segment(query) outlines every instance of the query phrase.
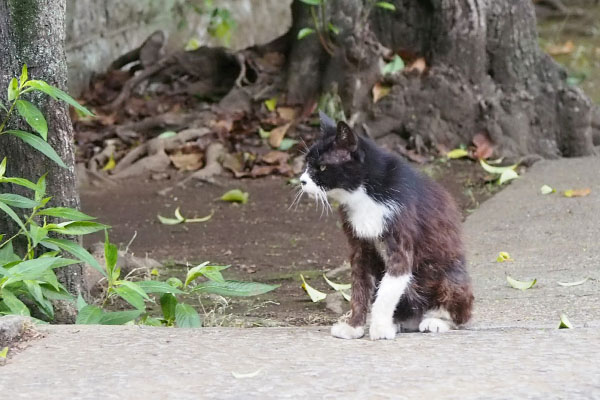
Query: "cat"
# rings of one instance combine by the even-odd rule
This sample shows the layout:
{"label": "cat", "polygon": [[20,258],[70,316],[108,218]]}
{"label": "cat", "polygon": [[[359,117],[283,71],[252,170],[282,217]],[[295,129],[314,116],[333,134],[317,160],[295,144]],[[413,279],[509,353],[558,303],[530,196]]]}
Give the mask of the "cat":
{"label": "cat", "polygon": [[398,156],[378,147],[372,139],[358,135],[343,121],[336,123],[324,113],[320,113],[321,135],[306,153],[306,171],[300,176],[301,191],[326,202],[326,196],[339,202],[344,231],[351,247],[351,270],[352,280],[351,313],[347,322],[337,322],[331,329],[331,334],[337,338],[354,339],[364,336],[367,314],[371,308],[370,339],[394,339],[398,331],[443,332],[458,328],[470,319],[474,299],[470,278],[466,270],[466,263],[461,235],[461,218],[453,199],[440,185],[414,169]]}

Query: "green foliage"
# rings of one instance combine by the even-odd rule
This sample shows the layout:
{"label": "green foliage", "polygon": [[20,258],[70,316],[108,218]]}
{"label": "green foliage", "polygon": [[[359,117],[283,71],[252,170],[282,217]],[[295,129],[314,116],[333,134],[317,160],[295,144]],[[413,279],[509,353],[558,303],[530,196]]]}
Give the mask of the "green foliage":
{"label": "green foliage", "polygon": [[[229,46],[233,32],[237,29],[237,24],[228,9],[215,6],[212,0],[204,0],[203,7],[196,2],[190,1],[184,2],[178,9],[178,13],[181,18],[180,29],[187,25],[187,16],[190,11],[200,15],[208,15],[208,24],[207,31],[210,36],[217,39],[225,46]],[[200,42],[195,38],[191,38],[187,43],[185,47],[185,51],[192,51],[200,48]]]}

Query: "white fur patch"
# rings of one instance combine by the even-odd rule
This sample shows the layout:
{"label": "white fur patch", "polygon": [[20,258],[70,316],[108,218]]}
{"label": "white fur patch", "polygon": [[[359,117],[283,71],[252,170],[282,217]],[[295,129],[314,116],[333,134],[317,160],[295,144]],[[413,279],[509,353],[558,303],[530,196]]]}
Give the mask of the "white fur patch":
{"label": "white fur patch", "polygon": [[349,221],[356,235],[362,238],[376,238],[381,236],[390,217],[393,216],[397,208],[393,205],[377,202],[368,195],[364,187],[360,186],[357,190],[351,192],[341,189],[333,189],[327,193],[331,198],[338,201],[346,207]]}
{"label": "white fur patch", "polygon": [[361,326],[357,327],[353,327],[348,324],[344,322],[338,322],[332,326],[331,331],[332,336],[339,338],[346,339],[355,339],[360,338],[364,336],[364,327]]}
{"label": "white fur patch", "polygon": [[411,279],[411,275],[409,274],[393,277],[386,273],[382,279],[379,286],[376,299],[373,304],[372,309],[372,315],[369,333],[372,340],[385,339],[394,339],[397,331],[397,327],[393,317],[396,307],[401,297],[404,293]]}
{"label": "white fur patch", "polygon": [[430,310],[425,313],[421,322],[419,325],[419,331],[423,332],[427,332],[442,333],[456,328],[449,313],[446,309],[442,308],[439,308]]}
{"label": "white fur patch", "polygon": [[302,185],[302,190],[306,193],[313,195],[318,195],[316,194],[323,191],[315,184],[315,183],[310,176],[306,170],[299,178],[301,182],[306,182],[306,183]]}

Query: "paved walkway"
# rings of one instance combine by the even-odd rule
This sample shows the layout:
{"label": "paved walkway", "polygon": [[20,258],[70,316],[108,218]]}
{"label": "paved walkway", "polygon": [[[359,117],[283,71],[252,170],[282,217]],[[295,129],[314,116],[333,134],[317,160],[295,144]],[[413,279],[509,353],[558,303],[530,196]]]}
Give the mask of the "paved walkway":
{"label": "paved walkway", "polygon": [[[331,338],[327,328],[304,328],[208,329],[188,330],[139,327],[54,326],[45,328],[47,335],[0,368],[0,397],[8,399],[282,399],[328,398],[387,399],[499,399],[522,398],[545,399],[600,399],[600,163],[600,157],[539,162],[524,176],[486,203],[468,219],[465,226],[469,244],[471,269],[475,284],[477,307],[475,317],[470,329],[443,334],[402,334],[395,341],[343,340]],[[539,190],[544,183],[560,190],[590,187],[591,195],[581,198],[565,198],[556,193],[542,197]],[[538,278],[537,286],[524,292],[507,287],[506,273],[517,279]],[[566,313],[576,328],[571,330],[556,330],[560,313]],[[577,281],[585,277],[593,278],[580,286],[562,287],[556,281]],[[498,251],[508,251],[515,261],[502,263],[495,262]],[[236,378],[233,373],[254,375]]]}

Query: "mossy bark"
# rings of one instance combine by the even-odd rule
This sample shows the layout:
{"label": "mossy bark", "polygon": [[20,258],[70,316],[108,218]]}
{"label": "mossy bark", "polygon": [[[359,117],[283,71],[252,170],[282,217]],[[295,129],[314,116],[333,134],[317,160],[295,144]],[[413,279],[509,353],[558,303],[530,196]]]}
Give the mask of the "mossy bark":
{"label": "mossy bark", "polygon": [[[64,49],[65,29],[65,0],[0,0],[0,47],[3,51],[0,57],[0,101],[7,105],[6,88],[10,79],[19,76],[23,64],[27,64],[30,78],[43,80],[56,87],[66,90],[67,69]],[[63,169],[29,146],[7,134],[0,137],[0,159],[6,156],[8,160],[7,176],[20,176],[34,181],[47,172],[48,195],[53,197],[49,205],[79,208],[79,198],[76,189],[74,161],[73,131],[67,106],[44,95],[30,93],[26,98],[36,104],[42,111],[48,122],[48,141],[69,168]],[[78,293],[81,287],[82,277],[82,266],[62,267],[58,272],[59,278],[72,293]],[[16,228],[3,213],[0,217],[0,233],[14,233]],[[0,191],[9,191],[31,196],[27,189],[3,186]],[[20,124],[13,119],[9,127],[30,130],[26,125]],[[4,117],[4,112],[0,110],[0,116]]]}

